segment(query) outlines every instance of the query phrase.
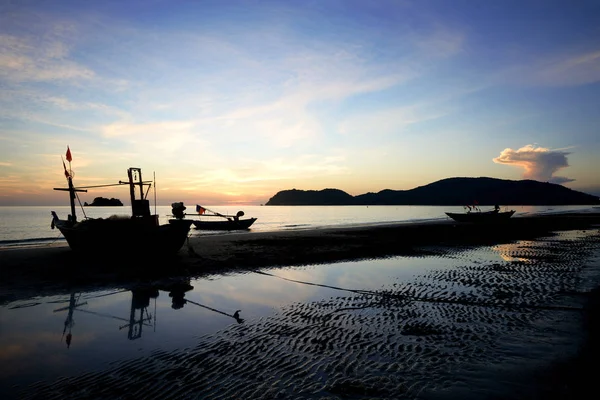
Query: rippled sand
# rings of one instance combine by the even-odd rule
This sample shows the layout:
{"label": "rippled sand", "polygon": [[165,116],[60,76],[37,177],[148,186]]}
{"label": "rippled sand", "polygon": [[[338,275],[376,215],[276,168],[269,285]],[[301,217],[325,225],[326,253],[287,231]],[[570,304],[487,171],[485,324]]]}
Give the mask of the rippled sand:
{"label": "rippled sand", "polygon": [[245,321],[215,335],[198,338],[196,346],[171,352],[157,352],[147,357],[115,363],[109,369],[89,372],[51,382],[42,382],[26,389],[21,398],[60,399],[70,398],[143,399],[304,399],[385,398],[460,399],[541,398],[560,395],[563,385],[558,381],[554,366],[575,355],[585,338],[582,328],[585,293],[600,283],[595,274],[600,268],[600,236],[597,229],[566,232],[540,239],[486,247],[423,247],[420,257],[444,261],[443,265],[409,281],[391,278],[389,284],[378,291],[366,290],[340,291],[340,295],[311,303],[295,304],[266,318]]}

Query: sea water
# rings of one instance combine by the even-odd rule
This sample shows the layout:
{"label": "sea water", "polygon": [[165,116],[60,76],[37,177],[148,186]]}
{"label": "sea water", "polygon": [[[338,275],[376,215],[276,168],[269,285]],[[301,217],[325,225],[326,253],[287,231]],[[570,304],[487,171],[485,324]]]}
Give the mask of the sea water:
{"label": "sea water", "polygon": [[[330,227],[368,225],[404,222],[420,222],[436,220],[449,220],[444,212],[464,212],[463,206],[230,206],[205,206],[211,211],[229,215],[244,211],[244,218],[254,217],[258,219],[247,232],[259,232],[325,228]],[[2,206],[0,210],[0,248],[20,246],[41,246],[56,243],[66,243],[63,237],[57,229],[51,229],[51,211],[55,211],[61,219],[65,219],[70,212],[70,206]],[[511,206],[517,211],[513,218],[532,214],[583,211],[594,211],[593,206]],[[76,208],[79,221],[85,217],[96,218],[104,218],[114,215],[130,215],[131,211],[129,206],[117,207],[87,207]],[[151,212],[158,214],[160,223],[167,223],[172,216],[170,206],[151,206]],[[189,231],[191,236],[212,234],[227,234],[227,232],[201,231],[193,228]],[[187,206],[187,218],[199,218],[192,206]]]}

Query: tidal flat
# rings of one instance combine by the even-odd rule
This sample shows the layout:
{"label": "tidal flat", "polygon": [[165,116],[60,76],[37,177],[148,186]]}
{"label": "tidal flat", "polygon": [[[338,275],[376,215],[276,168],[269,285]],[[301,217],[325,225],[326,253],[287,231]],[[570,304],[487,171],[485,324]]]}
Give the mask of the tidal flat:
{"label": "tidal flat", "polygon": [[541,237],[484,245],[426,245],[414,247],[411,254],[317,264],[232,269],[228,272],[119,280],[117,285],[108,281],[99,286],[75,280],[69,282],[70,291],[62,284],[47,285],[35,295],[23,296],[24,292],[5,290],[0,311],[1,374],[0,387],[6,398],[33,399],[71,398],[310,399],[374,398],[439,399],[566,398],[585,393],[586,373],[580,361],[597,349],[590,332],[594,289],[600,286],[600,234],[597,228],[556,232]]}

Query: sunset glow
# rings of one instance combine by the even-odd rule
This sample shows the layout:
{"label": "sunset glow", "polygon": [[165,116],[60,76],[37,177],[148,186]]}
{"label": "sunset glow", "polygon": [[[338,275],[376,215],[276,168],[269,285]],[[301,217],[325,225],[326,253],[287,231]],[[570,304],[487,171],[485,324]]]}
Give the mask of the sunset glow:
{"label": "sunset glow", "polygon": [[[600,10],[594,2],[474,1],[234,1],[129,1],[83,2],[61,0],[40,2],[0,2],[0,205],[58,205],[68,203],[65,193],[52,190],[66,185],[61,160],[70,146],[76,186],[110,183],[125,179],[127,167],[140,167],[148,180],[156,177],[158,203],[182,201],[188,204],[264,204],[280,190],[336,188],[355,195],[387,189],[405,190],[454,176],[546,180],[600,196],[600,26]],[[82,200],[90,201],[97,196],[128,198],[122,187],[82,194]]]}

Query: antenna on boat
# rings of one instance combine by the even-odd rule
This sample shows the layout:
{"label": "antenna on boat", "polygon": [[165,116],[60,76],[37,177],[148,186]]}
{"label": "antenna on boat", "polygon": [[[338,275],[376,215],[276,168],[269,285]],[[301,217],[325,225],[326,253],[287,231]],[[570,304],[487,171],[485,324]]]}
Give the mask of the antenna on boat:
{"label": "antenna on boat", "polygon": [[156,207],[157,207],[156,202],[156,182],[155,171],[153,171],[153,182],[154,200],[154,207],[155,209],[154,214],[157,214]]}

